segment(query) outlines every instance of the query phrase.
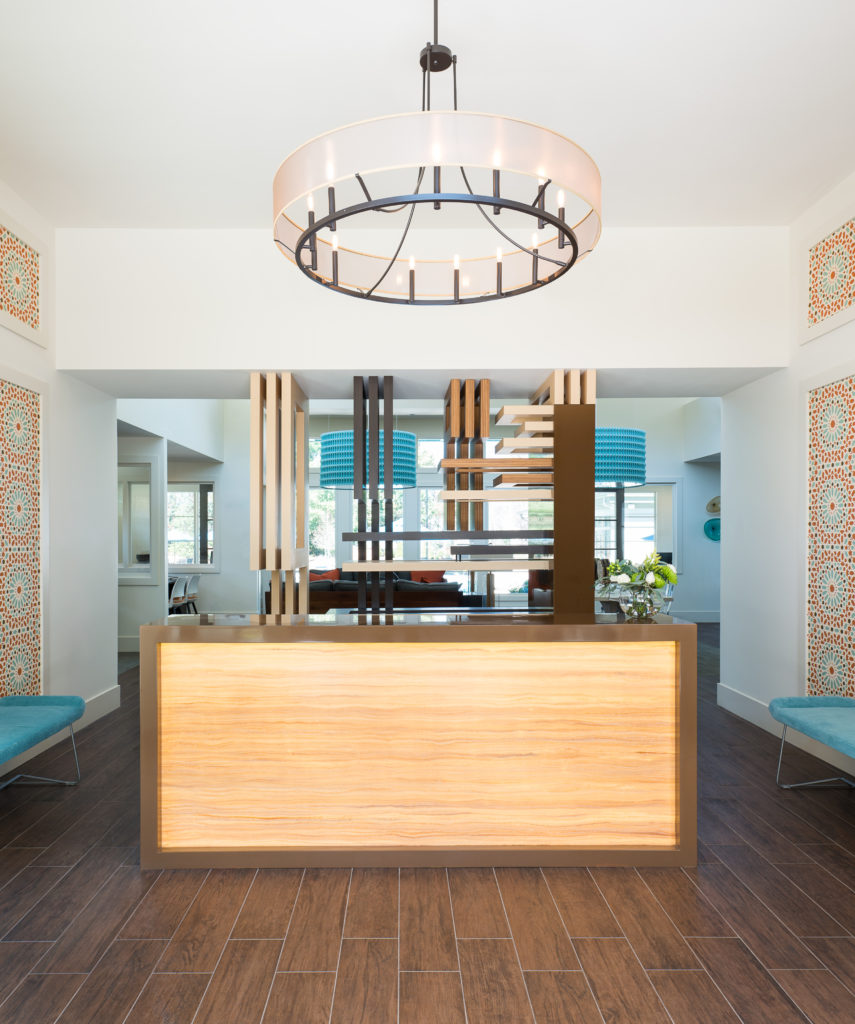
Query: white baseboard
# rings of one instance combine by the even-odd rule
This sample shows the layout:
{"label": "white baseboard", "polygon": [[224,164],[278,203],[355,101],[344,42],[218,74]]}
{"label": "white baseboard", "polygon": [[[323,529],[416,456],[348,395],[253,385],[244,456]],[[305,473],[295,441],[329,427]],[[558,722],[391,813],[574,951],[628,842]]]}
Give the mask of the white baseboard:
{"label": "white baseboard", "polygon": [[[782,725],[770,716],[766,703],[719,682],[717,690],[717,701],[720,706],[740,717],[756,725],[780,739],[782,729]],[[855,777],[855,760],[790,728],[787,735],[787,742],[848,773]],[[774,773],[776,765],[770,765],[770,772]],[[784,756],[784,768],[786,771],[786,750]],[[784,779],[789,778],[783,771]]]}
{"label": "white baseboard", "polygon": [[131,635],[118,635],[118,653],[128,653],[139,652],[140,648],[139,633]]}
{"label": "white baseboard", "polygon": [[[76,732],[107,714],[117,709],[120,705],[120,689],[118,685],[114,685],[101,693],[87,699],[86,706],[83,716],[72,724]],[[0,775],[7,773],[43,751],[63,742],[68,742],[69,735],[66,728],[0,765]]]}

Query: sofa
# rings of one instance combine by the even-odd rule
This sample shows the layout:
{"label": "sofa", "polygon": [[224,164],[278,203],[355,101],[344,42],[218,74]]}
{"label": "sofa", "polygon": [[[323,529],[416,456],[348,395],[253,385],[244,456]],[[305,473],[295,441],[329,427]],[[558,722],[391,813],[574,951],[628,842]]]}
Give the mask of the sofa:
{"label": "sofa", "polygon": [[[436,608],[459,607],[466,603],[458,583],[444,580],[442,573],[425,570],[421,572],[394,572],[394,608]],[[326,570],[311,570],[310,579],[309,614],[323,614],[332,609],[348,609],[356,607],[358,598],[359,574],[344,572],[339,569]],[[380,573],[381,601],[385,594],[385,573]],[[266,593],[266,609],[270,610],[270,593]]]}

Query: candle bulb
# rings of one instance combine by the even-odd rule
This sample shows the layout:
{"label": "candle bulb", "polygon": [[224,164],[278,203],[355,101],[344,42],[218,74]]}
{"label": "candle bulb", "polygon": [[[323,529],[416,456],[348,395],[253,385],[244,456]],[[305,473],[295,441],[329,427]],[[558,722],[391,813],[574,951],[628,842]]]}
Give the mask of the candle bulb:
{"label": "candle bulb", "polygon": [[[561,221],[565,221],[565,194],[563,190],[559,190],[558,195],[558,216]],[[565,246],[565,236],[563,231],[559,229],[558,236],[558,245],[559,249],[563,249]]]}
{"label": "candle bulb", "polygon": [[497,296],[502,296],[502,252],[501,248],[497,248],[496,261],[496,292]]}
{"label": "candle bulb", "polygon": [[459,256],[455,254],[453,261],[454,269],[454,301],[458,302],[460,298],[459,291],[460,274],[459,267]]}
{"label": "candle bulb", "polygon": [[410,256],[409,261],[409,302],[414,302],[415,298],[415,261],[413,256]]}

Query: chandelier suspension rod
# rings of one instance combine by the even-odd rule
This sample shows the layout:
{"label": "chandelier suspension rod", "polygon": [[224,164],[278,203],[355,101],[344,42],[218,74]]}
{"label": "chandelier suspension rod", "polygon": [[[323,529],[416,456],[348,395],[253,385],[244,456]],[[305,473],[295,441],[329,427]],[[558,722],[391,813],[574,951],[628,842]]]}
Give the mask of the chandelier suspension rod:
{"label": "chandelier suspension rod", "polygon": [[[410,227],[416,207],[415,202],[410,205],[410,210],[407,221],[397,248],[379,279],[366,294],[369,299],[373,293],[386,277],[394,264],[402,248]],[[424,172],[424,167],[420,167],[419,174],[415,190],[416,195],[419,191]]]}
{"label": "chandelier suspension rod", "polygon": [[434,0],[434,44],[437,45],[438,43],[438,0]]}

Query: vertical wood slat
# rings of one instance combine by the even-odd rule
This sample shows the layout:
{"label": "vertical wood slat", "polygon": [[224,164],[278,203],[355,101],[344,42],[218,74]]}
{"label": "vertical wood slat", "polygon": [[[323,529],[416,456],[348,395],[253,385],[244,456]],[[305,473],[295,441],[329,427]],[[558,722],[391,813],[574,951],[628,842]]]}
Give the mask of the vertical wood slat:
{"label": "vertical wood slat", "polygon": [[[365,397],[364,382],[361,376],[353,376],[354,468],[354,485],[353,496],[357,504],[357,531],[364,532],[367,528],[367,522],[364,487],[365,489],[366,452]],[[358,576],[357,607],[360,612],[367,611],[367,575],[361,572]],[[357,556],[359,561],[364,561],[366,557],[366,542],[360,541],[357,545]]]}
{"label": "vertical wood slat", "polygon": [[[473,458],[480,458],[484,456],[484,440],[490,437],[490,379],[481,379],[476,386],[475,405],[476,416],[475,433],[476,439],[470,446],[470,453]],[[476,530],[484,530],[484,502],[475,502],[470,505],[471,512],[472,528]],[[484,473],[472,473],[469,478],[471,490],[482,490],[484,486]]]}
{"label": "vertical wood slat", "polygon": [[293,568],[293,551],[296,539],[295,518],[296,489],[295,442],[295,385],[291,373],[282,373],[280,385],[280,488],[281,492],[280,505],[280,565],[287,570]]}
{"label": "vertical wood slat", "polygon": [[560,405],[564,404],[564,374],[562,370],[553,370],[531,396],[531,404],[547,404]]}
{"label": "vertical wood slat", "polygon": [[279,508],[280,474],[279,444],[280,410],[280,379],[278,373],[268,373],[266,381],[266,408],[267,412],[266,429],[266,517],[265,528],[266,568],[273,570],[280,568]]}
{"label": "vertical wood slat", "polygon": [[270,610],[271,614],[276,615],[282,614],[283,610],[283,580],[281,570],[271,570],[271,576],[270,589],[271,601]]}
{"label": "vertical wood slat", "polygon": [[[368,398],[368,417],[369,425],[368,448],[368,472],[369,494],[371,512],[370,519],[370,528],[374,533],[380,530],[379,498],[379,380],[376,375],[369,377]],[[371,601],[371,611],[380,611],[379,572],[369,573],[370,579]],[[375,560],[379,560],[380,548],[379,542],[371,541],[371,557]]]}
{"label": "vertical wood slat", "polygon": [[[476,436],[477,419],[476,414],[476,379],[468,378],[463,381],[462,394],[463,410],[461,440],[459,447],[460,456],[469,457],[473,456],[473,442]],[[459,502],[457,510],[458,529],[463,530],[470,530],[472,517],[469,502]],[[471,490],[471,477],[467,472],[457,473],[457,487],[461,490]]]}
{"label": "vertical wood slat", "polygon": [[576,405],[581,404],[581,374],[579,369],[569,369],[565,375],[565,404]]}
{"label": "vertical wood slat", "polygon": [[264,473],[264,420],[265,380],[261,372],[252,372],[250,379],[250,530],[250,569],[257,571],[266,567],[263,539],[264,506],[263,501]]}
{"label": "vertical wood slat", "polygon": [[592,404],[555,406],[554,415],[554,549],[553,597],[555,614],[593,614],[593,600],[595,408]]}
{"label": "vertical wood slat", "polygon": [[[445,398],[445,458],[454,458],[458,457],[458,447],[461,430],[460,379],[454,378],[450,381]],[[452,530],[457,529],[456,502],[449,501],[445,503],[445,530]],[[446,470],[445,477],[445,490],[456,490],[457,475],[454,470]]]}
{"label": "vertical wood slat", "polygon": [[284,581],[284,615],[293,615],[296,613],[295,592],[295,573],[293,569],[287,569],[282,572],[282,576]]}
{"label": "vertical wood slat", "polygon": [[307,492],[308,462],[307,414],[304,408],[298,405],[295,410],[295,545],[297,549],[307,548],[308,543],[308,496]]}
{"label": "vertical wood slat", "polygon": [[587,369],[581,373],[581,404],[592,405],[596,403],[596,369]]}
{"label": "vertical wood slat", "polygon": [[[394,523],[394,408],[394,392],[393,377],[388,375],[383,378],[382,396],[383,400],[384,462],[384,530],[392,531]],[[386,611],[391,612],[394,606],[394,581],[392,572],[387,572],[385,584],[385,599],[384,604]],[[387,541],[385,545],[385,558],[391,560],[393,556],[393,541]]]}

